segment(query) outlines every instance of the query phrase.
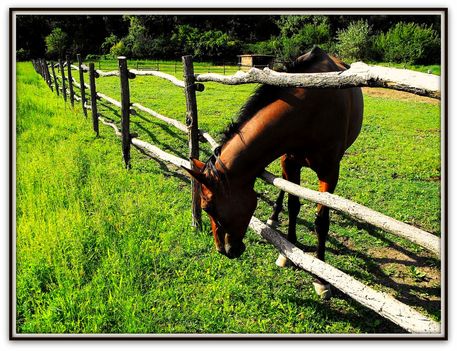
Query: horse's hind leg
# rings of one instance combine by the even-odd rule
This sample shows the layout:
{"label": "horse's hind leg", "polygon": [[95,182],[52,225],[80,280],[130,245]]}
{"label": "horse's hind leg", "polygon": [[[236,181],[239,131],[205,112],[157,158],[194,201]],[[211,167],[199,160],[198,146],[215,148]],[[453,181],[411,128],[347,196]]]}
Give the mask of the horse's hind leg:
{"label": "horse's hind leg", "polygon": [[267,224],[274,228],[276,228],[279,224],[279,213],[283,210],[283,206],[282,206],[284,198],[285,192],[281,190],[278,197],[275,202],[273,206],[273,212],[269,219],[267,220]]}
{"label": "horse's hind leg", "polygon": [[[317,258],[325,262],[325,246],[328,234],[330,221],[329,216],[329,208],[318,203],[315,224],[315,229],[318,239],[317,254]],[[336,187],[338,181],[339,165],[329,172],[322,173],[318,173],[319,181],[319,191],[333,193]],[[331,297],[331,293],[330,284],[324,280],[317,277],[315,279],[314,286],[317,294],[325,299]]]}
{"label": "horse's hind leg", "polygon": [[[288,196],[288,205],[289,219],[287,240],[294,244],[296,243],[296,223],[300,208],[300,202],[298,197],[290,194]],[[283,177],[288,180],[296,184],[300,184],[300,174],[301,166],[295,162],[289,159],[285,158],[284,161],[282,158],[283,173]],[[292,264],[286,257],[280,254],[276,262],[277,266],[284,267]]]}

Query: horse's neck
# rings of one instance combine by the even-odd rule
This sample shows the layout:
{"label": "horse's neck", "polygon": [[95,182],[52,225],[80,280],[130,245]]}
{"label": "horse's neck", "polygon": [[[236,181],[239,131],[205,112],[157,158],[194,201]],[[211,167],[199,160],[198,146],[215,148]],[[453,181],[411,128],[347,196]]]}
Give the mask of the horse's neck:
{"label": "horse's neck", "polygon": [[280,135],[274,130],[278,127],[277,123],[259,123],[255,118],[260,118],[265,122],[265,117],[254,117],[241,128],[240,132],[227,142],[222,149],[220,158],[226,169],[224,171],[227,175],[231,183],[235,183],[241,186],[246,185],[250,186],[254,184],[255,179],[265,167],[284,153],[287,146],[284,140],[280,140]]}

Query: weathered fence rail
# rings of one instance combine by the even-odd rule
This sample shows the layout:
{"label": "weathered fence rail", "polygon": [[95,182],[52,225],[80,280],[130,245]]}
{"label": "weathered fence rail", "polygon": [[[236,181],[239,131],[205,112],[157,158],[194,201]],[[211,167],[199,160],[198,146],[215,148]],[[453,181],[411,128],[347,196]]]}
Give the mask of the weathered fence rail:
{"label": "weathered fence rail", "polygon": [[337,72],[315,73],[279,73],[267,68],[262,70],[253,68],[247,72],[239,72],[231,76],[210,73],[197,75],[195,81],[202,82],[216,82],[224,84],[233,85],[256,83],[274,85],[284,87],[331,88],[370,87],[382,87],[392,89],[405,91],[434,98],[440,98],[440,77],[430,74],[399,69],[376,66],[370,66],[360,62],[352,64],[348,70]]}
{"label": "weathered fence rail", "polygon": [[[54,81],[52,81],[47,65],[43,60],[34,63],[34,67],[43,77],[50,87],[55,86],[56,93],[59,93],[57,78],[61,78],[62,94],[66,98],[66,82],[72,87],[78,87],[82,93],[80,97],[70,91],[70,97],[82,102],[83,110],[91,109],[94,129],[98,136],[98,121],[114,129],[116,135],[123,140],[123,154],[127,166],[130,160],[129,151],[125,146],[131,144],[153,158],[158,158],[178,166],[191,167],[191,163],[139,139],[129,131],[129,115],[135,113],[134,108],[147,113],[189,134],[190,157],[198,157],[199,147],[199,138],[203,137],[210,143],[212,150],[219,145],[208,133],[198,129],[198,122],[195,92],[204,90],[203,84],[196,83],[210,81],[231,84],[262,83],[283,86],[305,86],[319,88],[337,88],[357,86],[380,86],[440,98],[439,79],[427,77],[428,82],[424,83],[423,75],[409,80],[389,75],[375,75],[374,71],[361,65],[357,65],[342,73],[332,72],[337,74],[279,74],[274,71],[253,69],[246,73],[239,73],[232,76],[224,76],[212,74],[194,75],[192,57],[183,57],[184,73],[184,82],[164,72],[128,70],[125,58],[119,58],[119,71],[104,72],[95,69],[93,62],[88,67],[83,65],[78,55],[78,66],[72,65],[68,57],[65,64],[60,60],[61,76],[55,76],[54,65],[50,64]],[[284,255],[301,268],[324,279],[360,303],[412,333],[440,333],[440,324],[429,319],[408,306],[383,293],[375,291],[335,268],[301,251],[268,226],[253,216],[250,223],[252,229],[270,242]],[[332,194],[313,191],[289,182],[264,170],[260,178],[289,193],[345,213],[361,221],[372,224],[384,230],[404,237],[439,255],[440,251],[440,239],[431,234],[393,219],[368,208]],[[185,90],[187,108],[186,125],[174,119],[162,115],[138,103],[130,103],[128,80],[142,75],[160,77]],[[121,102],[96,91],[95,78],[119,76],[121,80]],[[121,129],[114,122],[101,117],[97,111],[97,99],[102,99],[122,110]],[[193,224],[198,226],[200,217],[198,201],[198,185],[193,184]],[[80,84],[71,75],[71,68],[79,70],[80,76]],[[90,88],[91,102],[89,106],[85,101],[85,88]],[[84,83],[84,72],[89,72],[89,85]],[[317,77],[324,75],[324,85],[318,82]],[[68,67],[67,79],[63,67]]]}

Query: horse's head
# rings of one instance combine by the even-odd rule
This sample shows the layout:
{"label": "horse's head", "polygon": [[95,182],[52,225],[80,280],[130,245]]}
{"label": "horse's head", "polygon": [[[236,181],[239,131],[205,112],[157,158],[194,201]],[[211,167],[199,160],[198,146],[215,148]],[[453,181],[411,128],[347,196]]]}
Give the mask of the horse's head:
{"label": "horse's head", "polygon": [[191,159],[195,169],[183,168],[190,173],[192,177],[200,183],[201,187],[200,195],[201,199],[201,208],[209,215],[216,248],[219,252],[230,258],[237,258],[244,252],[245,246],[242,241],[257,204],[257,198],[253,188],[237,187],[236,184],[230,184],[226,176],[216,169],[214,159],[210,159],[207,164],[195,159]]}

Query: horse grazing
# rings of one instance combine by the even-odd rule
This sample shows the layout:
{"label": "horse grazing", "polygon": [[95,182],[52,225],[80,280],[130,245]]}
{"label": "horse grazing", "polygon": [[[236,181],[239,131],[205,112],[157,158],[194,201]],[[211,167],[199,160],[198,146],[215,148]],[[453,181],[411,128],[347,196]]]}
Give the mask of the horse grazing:
{"label": "horse grazing", "polygon": [[[230,258],[239,257],[246,249],[242,241],[257,204],[257,197],[253,188],[256,177],[274,160],[281,157],[283,178],[299,185],[301,168],[305,166],[315,171],[319,180],[319,191],[332,193],[336,187],[339,175],[340,162],[346,149],[355,141],[361,129],[363,110],[363,98],[360,88],[338,89],[285,88],[263,84],[254,93],[242,108],[237,121],[231,124],[224,133],[221,145],[206,163],[193,159],[194,170],[186,169],[201,185],[201,208],[209,214],[216,247],[219,252]],[[309,52],[301,56],[287,68],[287,72],[296,73],[310,73],[340,71],[347,69],[348,65],[328,55],[316,46]],[[326,240],[329,228],[329,208],[318,204],[314,227],[318,237],[317,258],[324,260]],[[300,206],[298,197],[289,194],[288,200],[289,224],[287,238],[292,243],[296,243],[296,222]],[[269,220],[269,225],[277,223],[285,192],[281,191],[274,205],[274,211]],[[315,286],[317,293],[324,297],[330,296],[330,286],[324,281],[316,279]],[[290,263],[281,254],[276,263],[281,267]]]}

